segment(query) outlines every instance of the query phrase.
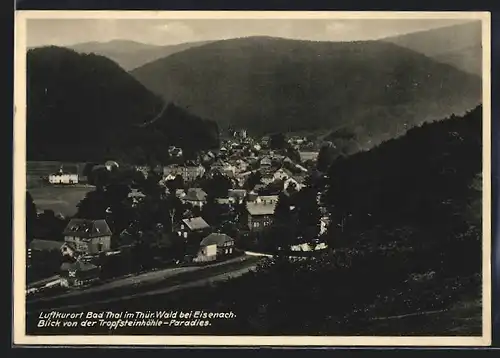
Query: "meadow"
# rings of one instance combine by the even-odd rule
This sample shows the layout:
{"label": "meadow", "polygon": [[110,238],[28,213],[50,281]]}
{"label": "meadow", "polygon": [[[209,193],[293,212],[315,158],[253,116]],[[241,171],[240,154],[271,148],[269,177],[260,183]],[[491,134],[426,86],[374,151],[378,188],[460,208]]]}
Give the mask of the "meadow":
{"label": "meadow", "polygon": [[70,163],[54,161],[46,162],[35,162],[29,161],[26,163],[27,185],[27,189],[31,194],[38,210],[53,210],[56,214],[60,213],[66,217],[75,215],[77,209],[77,205],[85,196],[88,192],[94,190],[94,187],[85,185],[69,186],[54,186],[47,183],[44,178],[48,177],[49,175],[58,171],[61,167],[66,171],[77,173],[81,176],[85,163]]}
{"label": "meadow", "polygon": [[65,187],[61,186],[47,186],[49,185],[35,188],[29,188],[28,190],[32,196],[38,210],[53,210],[55,214],[59,213],[66,217],[73,216],[77,211],[77,205],[85,196],[88,192],[94,190],[94,187],[72,186]]}

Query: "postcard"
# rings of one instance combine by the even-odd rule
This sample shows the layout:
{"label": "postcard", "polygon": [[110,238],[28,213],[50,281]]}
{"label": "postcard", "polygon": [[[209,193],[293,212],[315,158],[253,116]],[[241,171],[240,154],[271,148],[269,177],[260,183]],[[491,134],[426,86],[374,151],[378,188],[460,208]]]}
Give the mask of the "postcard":
{"label": "postcard", "polygon": [[15,74],[13,238],[13,340],[15,345],[303,346],[485,346],[491,344],[490,14],[485,12],[351,12],[159,11],[18,11],[15,18]]}

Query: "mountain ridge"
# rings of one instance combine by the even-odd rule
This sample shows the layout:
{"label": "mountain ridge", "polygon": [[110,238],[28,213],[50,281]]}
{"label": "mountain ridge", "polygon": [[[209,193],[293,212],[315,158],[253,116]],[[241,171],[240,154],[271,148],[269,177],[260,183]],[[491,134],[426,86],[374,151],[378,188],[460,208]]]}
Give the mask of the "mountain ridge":
{"label": "mountain ridge", "polygon": [[400,121],[400,117],[408,117],[407,122],[416,124],[463,113],[481,103],[481,80],[450,65],[437,62],[417,52],[388,42],[364,41],[335,43],[297,40],[258,36],[217,41],[176,53],[133,70],[131,74],[152,91],[165,99],[198,115],[218,122],[220,126],[244,127],[257,134],[285,131],[332,129],[348,126],[350,131],[361,134],[363,147],[371,135],[375,141],[394,136],[396,130],[390,121]]}
{"label": "mountain ridge", "polygon": [[[155,156],[167,152],[169,145],[183,146],[188,153],[216,144],[218,136],[215,124],[195,116],[163,100],[152,93],[118,65],[108,58],[93,54],[83,55],[66,48],[50,46],[27,51],[27,87],[28,91],[27,142],[28,160],[68,160],[73,161],[104,160],[115,158],[148,160],[145,155]],[[144,125],[157,116],[158,120],[150,124]],[[196,138],[190,138],[185,133],[194,133]],[[164,160],[164,156],[154,160]]]}
{"label": "mountain ridge", "polygon": [[[480,76],[482,75],[482,22],[478,20],[464,23],[427,30],[396,36],[388,37],[381,40],[388,42],[416,51],[441,62],[449,64],[463,71]],[[473,49],[470,51],[466,50]]]}
{"label": "mountain ridge", "polygon": [[[128,71],[132,70],[144,64],[169,55],[178,52],[210,42],[211,41],[202,41],[182,43],[171,45],[160,45],[146,44],[134,41],[124,40],[114,40],[103,43],[97,42],[90,42],[73,45],[67,47],[83,54],[93,53],[107,57],[113,60],[123,68]],[[122,42],[128,46],[119,46]]]}

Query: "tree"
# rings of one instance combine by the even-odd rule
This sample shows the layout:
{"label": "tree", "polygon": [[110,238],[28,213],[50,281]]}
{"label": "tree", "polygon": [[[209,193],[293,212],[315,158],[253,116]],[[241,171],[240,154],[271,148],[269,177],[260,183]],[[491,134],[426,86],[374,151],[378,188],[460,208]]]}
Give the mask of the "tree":
{"label": "tree", "polygon": [[114,233],[118,233],[128,227],[135,217],[135,213],[128,199],[128,195],[130,194],[130,187],[124,183],[110,184],[106,189],[106,200],[108,205],[107,212],[108,223]]}
{"label": "tree", "polygon": [[254,172],[250,173],[244,184],[245,189],[250,191],[254,189],[256,185],[260,184],[261,182],[262,176],[259,170]]}
{"label": "tree", "polygon": [[201,210],[201,215],[208,224],[213,227],[217,227],[221,222],[221,215],[223,212],[223,208],[221,204],[219,204],[215,201],[215,197],[211,195],[207,195],[207,199],[205,204]]}
{"label": "tree", "polygon": [[27,190],[26,195],[26,240],[28,245],[33,239],[37,220],[37,208],[31,195]]}
{"label": "tree", "polygon": [[274,212],[274,223],[282,225],[291,225],[293,220],[292,219],[292,215],[290,207],[291,203],[289,198],[285,193],[280,193],[278,199]]}
{"label": "tree", "polygon": [[109,185],[110,176],[110,172],[103,166],[94,166],[90,172],[90,176],[89,174],[88,179],[89,184],[94,185],[97,187],[105,187],[108,183]]}
{"label": "tree", "polygon": [[299,150],[295,148],[292,146],[288,146],[287,149],[286,154],[293,162],[297,163],[301,163],[301,158]]}
{"label": "tree", "polygon": [[298,191],[298,190],[297,186],[295,182],[290,182],[286,189],[286,193],[291,196],[295,195]]}
{"label": "tree", "polygon": [[278,196],[278,201],[275,208],[273,220],[273,224],[271,228],[271,234],[273,242],[277,249],[282,248],[289,249],[290,245],[293,243],[295,235],[295,230],[294,219],[290,207],[291,203],[289,198],[286,194],[282,193]]}
{"label": "tree", "polygon": [[177,174],[173,180],[170,180],[166,181],[166,185],[170,192],[175,192],[176,190],[184,188],[184,180],[182,176],[183,175]]}
{"label": "tree", "polygon": [[102,219],[106,217],[106,211],[109,205],[105,192],[103,188],[97,187],[97,189],[93,191],[88,192],[84,198],[76,205],[78,209],[75,217],[88,219],[95,220]]}
{"label": "tree", "polygon": [[165,231],[170,232],[172,231],[176,222],[180,221],[183,217],[184,210],[184,206],[180,199],[175,195],[175,192],[170,192],[161,202],[160,208],[161,216],[161,221],[164,225]]}
{"label": "tree", "polygon": [[219,173],[214,173],[213,177],[203,180],[201,185],[202,189],[206,192],[208,196],[215,198],[227,197],[228,193],[228,190],[232,188],[232,183],[230,178],[224,175]]}
{"label": "tree", "polygon": [[159,198],[165,193],[164,189],[160,186],[160,181],[163,177],[159,174],[151,167],[149,171],[141,189],[145,195],[154,197]]}
{"label": "tree", "polygon": [[326,172],[332,163],[335,158],[334,147],[331,145],[326,144],[322,146],[318,154],[317,163],[317,169],[322,172]]}
{"label": "tree", "polygon": [[286,148],[287,144],[286,138],[284,134],[280,132],[281,133],[276,133],[271,135],[270,138],[270,148],[275,150],[284,149]]}
{"label": "tree", "polygon": [[93,168],[98,164],[94,163],[86,163],[83,169],[82,174],[84,176],[89,180],[89,179],[92,175],[92,172]]}
{"label": "tree", "polygon": [[36,227],[37,236],[44,239],[51,240],[62,240],[63,236],[62,234],[64,229],[67,224],[67,220],[56,217],[56,216],[53,210],[44,210],[44,212],[38,216]]}
{"label": "tree", "polygon": [[298,231],[298,235],[307,241],[307,240],[315,238],[318,236],[320,228],[320,221],[321,215],[317,201],[317,191],[311,187],[306,187],[296,194],[296,200],[297,221]]}

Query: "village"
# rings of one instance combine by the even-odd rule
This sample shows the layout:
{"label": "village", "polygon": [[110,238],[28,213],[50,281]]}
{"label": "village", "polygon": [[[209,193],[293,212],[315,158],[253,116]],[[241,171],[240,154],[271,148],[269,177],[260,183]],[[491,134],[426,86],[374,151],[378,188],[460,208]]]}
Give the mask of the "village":
{"label": "village", "polygon": [[[201,152],[195,160],[184,159],[182,148],[170,147],[169,151],[173,164],[151,166],[141,165],[127,166],[112,160],[86,169],[87,179],[63,168],[45,178],[48,185],[69,187],[77,185],[95,185],[96,189],[80,202],[78,215],[65,218],[60,212],[55,215],[63,223],[55,241],[46,236],[34,237],[27,245],[27,270],[34,278],[28,283],[27,294],[33,296],[50,295],[52,291],[80,290],[124,276],[179,266],[207,266],[249,255],[267,257],[279,255],[299,259],[319,253],[328,248],[327,230],[331,221],[321,199],[323,173],[317,170],[317,148],[305,138],[299,137],[286,138],[282,133],[256,140],[247,135],[246,130],[240,130],[221,141],[220,149]],[[106,195],[120,192],[112,204],[93,199],[91,195]],[[121,178],[114,182],[109,178]],[[45,215],[39,210],[38,216]]]}

